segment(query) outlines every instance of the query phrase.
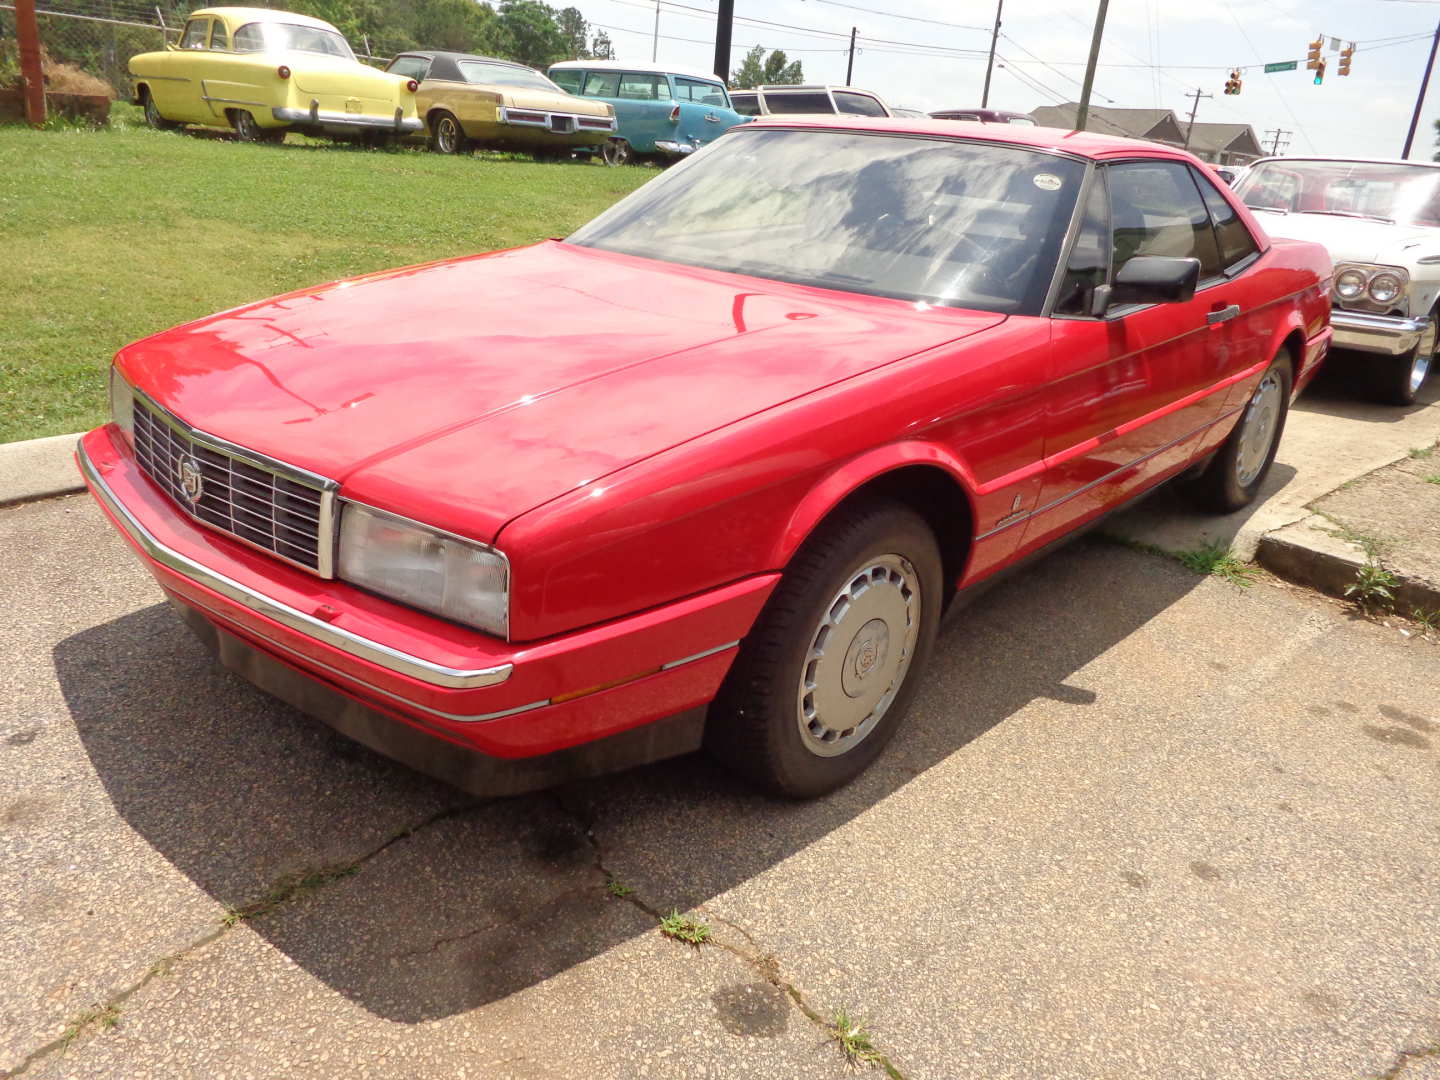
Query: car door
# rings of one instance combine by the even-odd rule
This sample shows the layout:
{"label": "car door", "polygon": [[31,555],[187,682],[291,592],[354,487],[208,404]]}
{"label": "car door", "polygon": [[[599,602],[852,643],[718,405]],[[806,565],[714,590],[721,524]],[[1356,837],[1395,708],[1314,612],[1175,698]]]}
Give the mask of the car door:
{"label": "car door", "polygon": [[[1036,511],[1027,525],[1024,547],[1039,547],[1124,501],[1191,457],[1198,442],[1224,405],[1223,366],[1211,336],[1210,306],[1225,299],[1212,289],[1224,280],[1211,218],[1184,162],[1152,159],[1099,166],[1093,172],[1081,223],[1054,303],[1051,363],[1046,418],[1044,479]],[[1096,286],[1111,283],[1126,262],[1139,254],[1199,259],[1205,287],[1186,302],[1121,306],[1096,317],[1088,310]]]}
{"label": "car door", "polygon": [[201,82],[206,73],[203,61],[208,50],[208,43],[212,19],[206,16],[189,19],[182,32],[173,62],[167,69],[167,77],[151,85],[151,92],[162,115],[171,120],[196,123],[203,123],[210,119],[209,107],[202,99],[203,92]]}
{"label": "car door", "polygon": [[672,77],[674,100],[679,103],[680,111],[677,136],[680,142],[698,146],[705,145],[743,119],[728,106],[726,92],[718,82],[710,82],[677,75]]}
{"label": "car door", "polygon": [[668,82],[664,76],[651,73],[628,73],[613,71],[588,71],[581,87],[581,95],[608,101],[614,109],[617,127],[616,137],[624,139],[638,153],[654,152],[656,139],[674,139],[674,125],[668,120],[672,106]]}

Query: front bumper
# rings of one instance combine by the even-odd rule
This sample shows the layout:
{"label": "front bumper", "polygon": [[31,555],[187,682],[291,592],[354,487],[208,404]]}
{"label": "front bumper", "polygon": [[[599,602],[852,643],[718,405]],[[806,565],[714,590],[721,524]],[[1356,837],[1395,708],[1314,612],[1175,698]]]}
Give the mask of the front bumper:
{"label": "front bumper", "polygon": [[743,637],[773,588],[777,575],[763,575],[596,627],[532,643],[511,644],[379,598],[338,580],[318,579],[189,520],[142,474],[119,430],[110,425],[85,435],[76,454],[82,474],[106,514],[143,559],[167,596],[191,613],[296,675],[418,734],[512,763],[586,744],[709,704],[728,670]]}
{"label": "front bumper", "polygon": [[405,117],[402,109],[398,108],[392,116],[382,116],[321,111],[316,102],[309,108],[274,107],[271,114],[278,121],[294,125],[323,129],[372,131],[399,134],[407,134],[421,131],[423,124],[417,116]]}
{"label": "front bumper", "polygon": [[1429,321],[1423,317],[1415,318],[1357,312],[1336,308],[1332,310],[1331,323],[1334,332],[1333,347],[1392,356],[1401,355],[1410,351],[1418,345]]}

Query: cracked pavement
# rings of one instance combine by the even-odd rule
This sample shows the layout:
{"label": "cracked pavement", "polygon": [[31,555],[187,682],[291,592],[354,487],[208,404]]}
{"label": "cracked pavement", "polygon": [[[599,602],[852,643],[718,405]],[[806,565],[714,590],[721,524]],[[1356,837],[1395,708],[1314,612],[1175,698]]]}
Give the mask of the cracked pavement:
{"label": "cracked pavement", "polygon": [[[1440,716],[1435,643],[1351,618],[1343,606],[1270,581],[1243,590],[1138,551],[1082,540],[950,619],[908,726],[874,769],[845,791],[805,805],[768,800],[695,757],[517,799],[479,801],[374,756],[213,666],[85,496],[0,509],[0,634],[7,660],[0,673],[0,1076],[53,1077],[837,1078],[856,1075],[824,1028],[840,1008],[864,1021],[896,1077],[1440,1077],[1440,875]],[[697,949],[662,938],[655,917],[674,908],[706,920],[718,943]],[[606,875],[634,894],[612,897]]]}

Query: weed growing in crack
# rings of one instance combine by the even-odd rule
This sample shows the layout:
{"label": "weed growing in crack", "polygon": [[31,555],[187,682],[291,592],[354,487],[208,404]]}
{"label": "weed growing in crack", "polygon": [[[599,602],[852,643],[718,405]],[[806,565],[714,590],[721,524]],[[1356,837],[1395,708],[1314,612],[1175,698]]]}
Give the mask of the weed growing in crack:
{"label": "weed growing in crack", "polygon": [[1424,477],[1425,482],[1432,484],[1440,485],[1440,473],[1433,473]]}
{"label": "weed growing in crack", "polygon": [[228,927],[269,914],[285,903],[301,898],[308,893],[324,887],[338,880],[358,873],[360,866],[352,864],[343,866],[318,869],[282,878],[273,884],[261,898],[247,905],[227,908],[221,922]]}
{"label": "weed growing in crack", "polygon": [[1344,595],[1351,598],[1366,615],[1378,610],[1388,610],[1394,603],[1394,588],[1399,584],[1398,577],[1372,560],[1358,569],[1355,582],[1345,588]]}
{"label": "weed growing in crack", "polygon": [[610,896],[619,899],[624,899],[634,894],[635,889],[623,883],[612,873],[606,873],[605,888]]}
{"label": "weed growing in crack", "polygon": [[689,916],[683,916],[673,908],[671,913],[660,917],[660,930],[665,936],[697,947],[710,940],[711,934],[709,926],[703,922]]}
{"label": "weed growing in crack", "polygon": [[852,1065],[867,1064],[874,1064],[880,1061],[882,1054],[874,1047],[870,1034],[865,1030],[863,1021],[850,1019],[845,1009],[841,1009],[836,1013],[832,1027],[832,1039],[838,1043],[844,1055]]}
{"label": "weed growing in crack", "polygon": [[1425,632],[1430,633],[1440,632],[1440,610],[1426,611],[1418,607],[1412,609],[1411,618],[1422,627]]}
{"label": "weed growing in crack", "polygon": [[60,1037],[59,1045],[62,1050],[67,1049],[79,1038],[89,1030],[97,1028],[102,1031],[112,1030],[119,1024],[120,1010],[116,1005],[110,1004],[102,1007],[95,1007],[86,1010],[71,1019]]}
{"label": "weed growing in crack", "polygon": [[1425,459],[1430,457],[1435,453],[1436,445],[1426,447],[1412,448],[1407,452],[1410,459]]}
{"label": "weed growing in crack", "polygon": [[1228,546],[1212,542],[1195,549],[1178,552],[1176,556],[1183,565],[1197,574],[1217,576],[1240,587],[1250,587],[1254,580],[1254,570],[1230,553]]}

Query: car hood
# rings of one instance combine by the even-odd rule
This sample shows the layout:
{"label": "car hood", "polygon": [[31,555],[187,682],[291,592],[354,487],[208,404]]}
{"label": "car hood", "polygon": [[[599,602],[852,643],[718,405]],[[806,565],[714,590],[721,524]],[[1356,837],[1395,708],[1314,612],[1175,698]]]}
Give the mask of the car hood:
{"label": "car hood", "polygon": [[833,292],[547,242],[531,247],[392,271],[285,295],[200,320],[130,345],[116,358],[123,375],[166,408],[200,430],[342,482],[343,494],[480,539],[491,539],[508,520],[539,504],[654,454],[819,388],[1000,323],[1005,316]]}
{"label": "car hood", "polygon": [[1255,210],[1253,214],[1270,236],[1316,242],[1327,248],[1334,263],[1354,262],[1375,263],[1413,267],[1420,257],[1440,254],[1440,229],[1422,226],[1392,224],[1380,221],[1312,213],[1280,213]]}

